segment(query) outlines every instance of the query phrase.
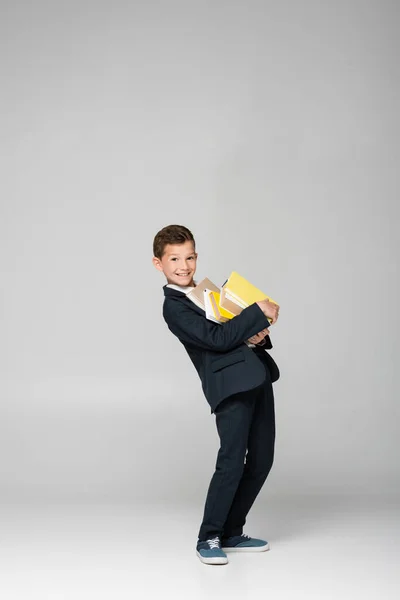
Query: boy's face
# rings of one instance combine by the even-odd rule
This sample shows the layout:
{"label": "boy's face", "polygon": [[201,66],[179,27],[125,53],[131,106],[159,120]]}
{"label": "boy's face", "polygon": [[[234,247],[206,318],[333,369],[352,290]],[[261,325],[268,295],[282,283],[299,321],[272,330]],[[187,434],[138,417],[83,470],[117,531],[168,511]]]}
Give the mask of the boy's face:
{"label": "boy's face", "polygon": [[163,256],[161,260],[155,257],[152,258],[154,266],[166,276],[168,283],[183,286],[194,286],[193,277],[196,270],[197,255],[194,251],[193,243],[187,240],[185,243],[176,245],[166,244]]}

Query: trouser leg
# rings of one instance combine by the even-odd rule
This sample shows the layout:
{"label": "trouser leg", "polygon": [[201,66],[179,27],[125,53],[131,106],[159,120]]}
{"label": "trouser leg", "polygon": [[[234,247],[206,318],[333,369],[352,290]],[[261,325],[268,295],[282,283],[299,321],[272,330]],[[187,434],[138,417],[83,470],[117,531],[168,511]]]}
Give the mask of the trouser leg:
{"label": "trouser leg", "polygon": [[256,396],[256,389],[233,395],[223,401],[217,408],[215,412],[216,424],[220,440],[220,447],[218,452],[215,471],[210,483],[206,499],[202,523],[198,534],[199,540],[203,540],[222,535],[223,527],[243,473],[245,456],[254,407],[254,400]]}
{"label": "trouser leg", "polygon": [[223,536],[227,537],[242,534],[247,515],[262,487],[272,467],[274,456],[275,434],[275,421],[274,398],[272,384],[268,376],[264,384],[260,389],[255,404],[248,439],[248,450],[242,476],[236,491],[230,510],[223,528]]}

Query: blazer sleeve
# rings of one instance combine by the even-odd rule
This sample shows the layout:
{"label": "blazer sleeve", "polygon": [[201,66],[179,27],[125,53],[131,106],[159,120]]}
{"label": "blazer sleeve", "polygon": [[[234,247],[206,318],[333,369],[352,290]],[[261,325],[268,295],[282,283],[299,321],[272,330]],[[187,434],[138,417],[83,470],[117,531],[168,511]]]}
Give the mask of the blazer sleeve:
{"label": "blazer sleeve", "polygon": [[272,349],[272,343],[270,337],[270,335],[268,335],[262,341],[257,344],[255,344],[255,349],[264,350]]}
{"label": "blazer sleeve", "polygon": [[163,316],[171,332],[178,337],[181,342],[206,350],[225,352],[237,347],[250,337],[270,326],[270,322],[256,303],[242,310],[240,314],[223,324],[214,323],[181,302],[175,301],[169,301],[163,305]]}

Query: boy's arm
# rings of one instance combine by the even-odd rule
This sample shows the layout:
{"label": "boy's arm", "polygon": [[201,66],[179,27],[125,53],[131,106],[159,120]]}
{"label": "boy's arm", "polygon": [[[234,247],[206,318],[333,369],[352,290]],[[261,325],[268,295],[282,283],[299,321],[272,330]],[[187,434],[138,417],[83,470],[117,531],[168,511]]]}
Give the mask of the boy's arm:
{"label": "boy's arm", "polygon": [[241,313],[225,323],[221,324],[214,323],[181,302],[175,301],[164,304],[163,315],[168,327],[181,341],[206,350],[226,352],[242,344],[246,340],[271,325],[269,321],[259,306],[255,303],[244,309]]}

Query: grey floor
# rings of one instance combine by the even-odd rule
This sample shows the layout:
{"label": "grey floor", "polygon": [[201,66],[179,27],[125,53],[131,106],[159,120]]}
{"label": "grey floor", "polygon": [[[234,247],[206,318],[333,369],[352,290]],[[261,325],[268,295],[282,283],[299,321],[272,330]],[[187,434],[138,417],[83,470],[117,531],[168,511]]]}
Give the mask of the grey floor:
{"label": "grey floor", "polygon": [[195,555],[195,543],[199,522],[201,506],[169,505],[42,505],[32,506],[2,505],[0,516],[0,597],[6,600],[88,600],[150,598],[169,598],[193,600],[204,598],[254,599],[256,591],[275,600],[306,599],[328,600],[332,598],[388,600],[400,597],[399,557],[400,527],[399,498],[325,497],[302,496],[264,499],[257,502],[248,517],[245,530],[250,535],[268,538],[271,551],[261,553],[229,555],[229,564],[224,566],[204,566]]}

